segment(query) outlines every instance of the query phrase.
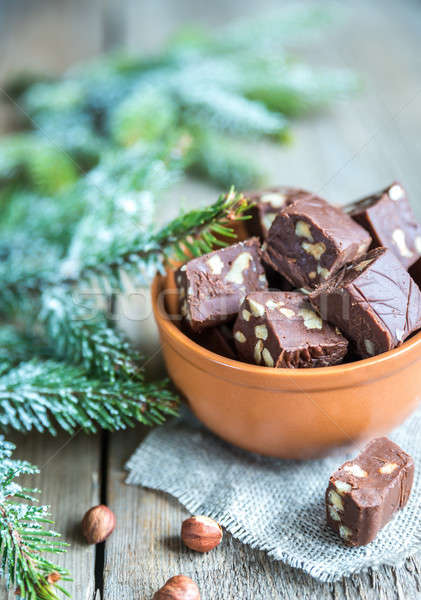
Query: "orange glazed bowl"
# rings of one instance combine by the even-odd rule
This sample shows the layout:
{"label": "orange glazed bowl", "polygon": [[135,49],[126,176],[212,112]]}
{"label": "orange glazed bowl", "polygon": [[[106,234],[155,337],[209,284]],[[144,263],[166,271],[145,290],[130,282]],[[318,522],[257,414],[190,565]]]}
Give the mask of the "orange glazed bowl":
{"label": "orange glazed bowl", "polygon": [[347,364],[321,368],[297,369],[269,368],[232,360],[216,354],[195,343],[180,330],[164,308],[175,294],[171,284],[166,288],[166,278],[157,275],[152,286],[152,300],[155,319],[158,326],[164,358],[170,377],[200,421],[221,438],[243,449],[274,457],[296,459],[320,456],[337,447],[360,443],[374,437],[388,432],[403,421],[417,406],[421,398],[421,333],[417,334],[398,348],[374,357]]}

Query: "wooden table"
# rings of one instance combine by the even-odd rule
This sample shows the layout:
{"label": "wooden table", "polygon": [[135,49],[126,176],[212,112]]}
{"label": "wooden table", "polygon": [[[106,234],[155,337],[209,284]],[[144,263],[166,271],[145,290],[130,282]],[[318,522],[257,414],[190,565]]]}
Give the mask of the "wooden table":
{"label": "wooden table", "polygon": [[[264,553],[253,551],[226,535],[221,549],[204,556],[193,554],[182,547],[178,536],[181,522],[187,513],[178,503],[163,494],[125,485],[124,463],[147,433],[140,427],[133,431],[88,437],[81,433],[71,437],[61,436],[56,439],[41,435],[15,436],[19,456],[30,459],[41,467],[41,475],[31,482],[42,489],[41,501],[50,504],[57,521],[57,527],[71,544],[71,549],[60,561],[73,573],[74,583],[69,586],[75,600],[100,600],[102,590],[104,600],[146,600],[170,576],[181,572],[193,577],[203,591],[203,600],[336,599],[408,599],[421,597],[420,560],[411,558],[401,569],[387,568],[330,585],[320,584],[302,573],[268,560]],[[333,202],[345,202],[398,179],[407,186],[419,217],[421,213],[421,139],[420,135],[421,113],[421,8],[417,0],[387,0],[367,2],[358,0],[347,5],[343,23],[327,31],[305,51],[313,61],[354,68],[361,74],[364,84],[361,94],[354,100],[337,105],[332,111],[296,124],[294,144],[286,148],[260,142],[253,145],[252,152],[268,169],[270,182],[297,184],[320,193]],[[251,1],[200,3],[189,0],[178,1],[177,6],[169,0],[142,3],[126,0],[117,4],[107,0],[85,3],[79,0],[63,3],[50,0],[37,0],[29,12],[21,0],[7,4],[0,0],[0,75],[24,64],[58,68],[122,41],[132,48],[157,45],[168,32],[184,20],[199,19],[206,23],[221,23],[228,17],[255,11],[257,4]],[[118,527],[104,547],[90,548],[80,539],[79,522],[86,509],[100,502],[107,502],[116,514]],[[201,182],[188,181],[172,189],[166,197],[176,211],[176,199],[187,199],[192,203],[210,201],[216,192]],[[148,331],[148,355],[154,352],[159,343],[149,322],[138,327]],[[258,6],[272,6],[280,3],[265,1]],[[60,52],[51,52],[51,45],[57,46]]]}

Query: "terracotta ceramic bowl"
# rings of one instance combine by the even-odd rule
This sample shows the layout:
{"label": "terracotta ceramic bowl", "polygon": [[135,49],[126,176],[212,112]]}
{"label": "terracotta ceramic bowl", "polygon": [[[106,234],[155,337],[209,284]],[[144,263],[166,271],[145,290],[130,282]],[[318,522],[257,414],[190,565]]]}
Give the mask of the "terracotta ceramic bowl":
{"label": "terracotta ceramic bowl", "polygon": [[301,458],[322,455],[336,447],[357,443],[387,432],[399,424],[414,410],[421,398],[421,332],[398,348],[375,357],[348,364],[315,369],[278,369],[252,365],[226,358],[206,350],[183,334],[165,310],[166,279],[157,276],[152,287],[153,308],[160,335],[163,353],[170,377],[187,400],[193,412],[215,434],[239,447],[266,455],[284,458]]}

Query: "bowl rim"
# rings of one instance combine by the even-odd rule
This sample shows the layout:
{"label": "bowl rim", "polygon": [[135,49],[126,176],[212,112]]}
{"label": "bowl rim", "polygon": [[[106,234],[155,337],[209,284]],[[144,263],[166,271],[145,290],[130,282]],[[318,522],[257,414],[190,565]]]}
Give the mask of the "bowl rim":
{"label": "bowl rim", "polygon": [[393,349],[373,357],[362,359],[349,363],[343,363],[331,366],[296,369],[280,368],[255,365],[241,361],[231,359],[215,353],[209,350],[192,340],[175,325],[169,317],[166,309],[162,306],[158,306],[158,294],[165,287],[166,277],[158,273],[152,282],[151,291],[153,313],[158,327],[163,329],[168,336],[193,354],[200,356],[208,362],[240,372],[260,376],[264,375],[272,379],[280,380],[284,379],[290,381],[292,376],[298,381],[307,382],[311,380],[337,376],[341,373],[345,375],[365,374],[362,379],[366,380],[369,376],[368,372],[375,368],[376,372],[380,365],[386,367],[392,363],[404,361],[405,357],[408,357],[407,366],[421,356],[421,330],[399,346]]}

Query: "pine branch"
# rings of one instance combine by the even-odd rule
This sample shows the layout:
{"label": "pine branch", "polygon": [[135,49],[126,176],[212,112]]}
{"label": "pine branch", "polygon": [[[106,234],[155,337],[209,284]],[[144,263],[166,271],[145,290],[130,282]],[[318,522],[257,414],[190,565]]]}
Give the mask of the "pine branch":
{"label": "pine branch", "polygon": [[177,107],[173,100],[161,89],[157,86],[147,85],[142,85],[125,100],[118,105],[115,111],[110,114],[110,127],[111,135],[118,145],[130,146],[141,140],[145,141],[154,142],[167,136],[169,131],[174,130],[178,121]]}
{"label": "pine branch", "polygon": [[[0,229],[4,231],[0,249],[0,309],[3,313],[28,312],[31,303],[36,301],[45,287],[50,287],[57,279],[57,274],[64,280],[77,278],[80,261],[96,261],[104,245],[119,247],[125,244],[125,239],[140,236],[152,225],[155,206],[155,194],[177,179],[190,143],[183,135],[177,135],[173,139],[151,146],[137,145],[129,149],[105,155],[99,166],[84,177],[72,187],[55,198],[40,197],[24,191],[18,191],[12,194],[4,211]],[[65,261],[59,265],[59,260],[73,236]],[[32,310],[37,310],[34,303]]]}
{"label": "pine branch", "polygon": [[139,365],[141,358],[126,339],[111,326],[97,300],[103,300],[103,294],[91,290],[84,293],[79,292],[69,287],[54,287],[45,291],[42,298],[42,306],[39,317],[39,323],[43,326],[50,350],[50,354],[71,363],[83,365],[85,371],[106,378],[112,383],[118,378],[140,380],[143,376]]}
{"label": "pine branch", "polygon": [[90,280],[94,278],[108,282],[119,288],[124,288],[121,277],[123,271],[135,276],[144,283],[148,283],[156,272],[164,267],[165,262],[173,258],[183,260],[206,253],[217,247],[224,247],[228,242],[221,241],[221,237],[235,239],[235,235],[231,226],[237,221],[247,218],[244,214],[249,206],[246,199],[233,189],[227,194],[221,195],[215,203],[207,207],[191,211],[175,219],[156,233],[136,235],[131,239],[121,240],[108,246],[104,245],[100,253],[82,265],[79,275],[79,280]]}
{"label": "pine branch", "polygon": [[20,332],[13,325],[2,325],[0,328],[0,366],[0,372],[2,373],[25,360],[29,360],[35,353],[42,354],[42,347],[34,336]]}
{"label": "pine branch", "polygon": [[18,245],[22,248],[25,231],[29,233],[33,239],[54,245],[56,249],[61,248],[63,252],[67,249],[77,224],[83,216],[86,208],[83,196],[75,193],[71,195],[68,193],[55,196],[45,196],[16,186],[9,189],[8,193],[3,193],[3,205],[0,222],[1,246],[12,248]]}
{"label": "pine branch", "polygon": [[53,194],[70,185],[76,181],[79,175],[79,170],[74,161],[61,146],[33,133],[10,135],[1,139],[0,146],[0,184],[15,181],[30,185],[44,193]]}
{"label": "pine branch", "polygon": [[58,567],[42,556],[44,552],[60,553],[65,550],[66,545],[58,539],[58,534],[45,528],[45,524],[50,524],[47,507],[32,504],[35,500],[33,495],[37,490],[25,490],[14,480],[22,474],[31,475],[38,473],[38,469],[27,462],[15,460],[11,458],[15,446],[0,438],[0,502],[1,574],[6,580],[7,587],[15,590],[21,598],[31,600],[58,600],[57,592],[61,591],[68,595],[57,583],[57,579],[69,577],[66,571]]}
{"label": "pine branch", "polygon": [[8,243],[8,239],[2,240],[0,247],[0,279],[1,283],[0,290],[0,313],[3,317],[17,314],[30,314],[37,311],[40,292],[44,286],[51,285],[57,275],[57,270],[59,263],[59,250],[54,246],[46,243],[42,240],[32,239],[24,235],[16,235],[13,240]]}
{"label": "pine branch", "polygon": [[249,189],[256,186],[264,180],[264,174],[261,168],[251,162],[246,154],[238,149],[238,144],[234,145],[226,136],[216,134],[207,130],[201,129],[195,133],[195,138],[189,170],[192,174],[202,176],[226,188],[232,185],[239,188]]}
{"label": "pine branch", "polygon": [[[62,266],[62,275],[67,278],[77,279],[81,264],[95,262],[99,267],[98,257],[102,257],[102,247],[113,248],[112,253],[118,253],[118,248],[129,239],[143,236],[152,226],[154,220],[156,196],[161,191],[179,179],[190,145],[190,139],[178,133],[154,145],[139,143],[123,151],[119,150],[105,155],[98,167],[85,176],[66,196],[65,201],[69,203],[74,196],[84,199],[87,209],[85,217],[81,220],[73,238],[66,260]],[[111,287],[116,284],[112,280]]]}
{"label": "pine branch", "polygon": [[57,425],[69,433],[73,433],[78,427],[88,432],[95,432],[99,427],[110,430],[124,429],[138,422],[148,425],[161,424],[170,416],[177,414],[178,398],[167,380],[157,383],[146,383],[140,380],[115,379],[112,383],[106,377],[98,378],[86,376],[81,368],[54,361],[41,361],[33,360],[22,364],[0,376],[0,423],[3,428],[10,428],[25,432],[35,429],[41,432],[46,431],[55,434]]}
{"label": "pine branch", "polygon": [[360,88],[360,81],[352,71],[341,69],[315,69],[302,64],[286,63],[277,60],[269,61],[262,61],[254,59],[245,63],[243,69],[249,73],[241,83],[241,89],[247,97],[261,102],[271,110],[280,112],[292,117],[297,117],[324,107],[334,100],[346,99]]}
{"label": "pine branch", "polygon": [[[220,195],[217,201],[213,204],[203,208],[190,211],[173,220],[154,235],[154,242],[160,247],[166,261],[171,260],[174,256],[179,260],[188,261],[192,256],[196,257],[209,252],[218,247],[224,247],[237,238],[232,226],[234,223],[250,218],[244,214],[251,207],[246,198],[232,187],[228,193]],[[224,242],[221,238],[227,238]]]}
{"label": "pine branch", "polygon": [[183,114],[183,120],[195,126],[199,126],[206,122],[208,127],[238,135],[268,135],[273,136],[285,133],[287,126],[287,121],[283,116],[269,111],[262,103],[249,100],[232,91],[206,85],[191,88],[182,77],[178,92],[179,100]]}

